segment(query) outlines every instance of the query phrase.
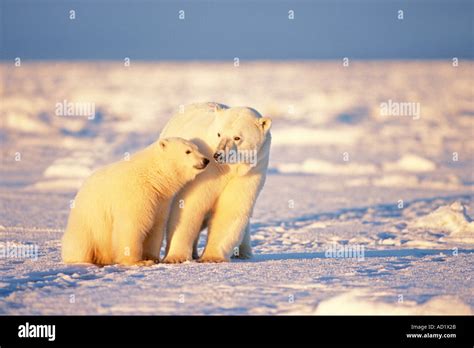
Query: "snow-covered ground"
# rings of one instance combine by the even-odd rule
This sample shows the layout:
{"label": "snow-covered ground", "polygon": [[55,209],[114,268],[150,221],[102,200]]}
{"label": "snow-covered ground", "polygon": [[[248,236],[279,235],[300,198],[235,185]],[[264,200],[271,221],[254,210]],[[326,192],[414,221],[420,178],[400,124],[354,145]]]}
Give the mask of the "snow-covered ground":
{"label": "snow-covered ground", "polygon": [[[231,63],[134,63],[128,68],[118,62],[34,63],[24,61],[20,68],[4,63],[0,65],[1,166],[0,171],[0,314],[460,314],[474,313],[474,176],[474,97],[474,63],[461,61],[457,68],[449,61],[391,62],[387,61],[353,62],[346,69],[338,62],[244,62],[237,68]],[[254,258],[223,264],[202,264],[191,262],[179,265],[158,264],[151,267],[64,265],[60,259],[60,242],[74,194],[82,179],[99,166],[120,159],[153,141],[171,114],[183,104],[200,101],[215,101],[231,105],[248,105],[273,118],[273,142],[269,174],[252,219]],[[88,103],[95,108],[95,118],[56,116],[56,103],[69,103]],[[384,107],[403,104],[414,108],[386,113]],[[12,254],[26,245],[37,248],[19,258]]]}

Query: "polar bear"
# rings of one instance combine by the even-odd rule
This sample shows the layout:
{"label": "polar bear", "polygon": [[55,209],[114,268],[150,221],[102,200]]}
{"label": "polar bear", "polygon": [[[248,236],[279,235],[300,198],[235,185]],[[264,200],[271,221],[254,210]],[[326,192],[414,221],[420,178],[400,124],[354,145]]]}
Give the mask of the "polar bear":
{"label": "polar bear", "polygon": [[171,210],[167,228],[167,243],[164,263],[178,263],[197,258],[197,242],[200,232],[207,227],[208,235],[206,247],[199,260],[203,262],[226,262],[233,255],[243,258],[252,257],[249,220],[257,198],[264,184],[268,165],[271,140],[270,128],[272,123],[270,118],[262,117],[256,110],[246,107],[229,107],[216,103],[200,103],[187,106],[171,118],[161,133],[160,137],[178,136],[194,142],[203,154],[214,158],[204,173],[183,187],[174,199]]}
{"label": "polar bear", "polygon": [[195,144],[180,138],[170,138],[159,140],[137,153],[128,160],[117,162],[100,169],[87,179],[77,194],[69,218],[67,228],[62,240],[62,257],[65,263],[93,263],[102,265],[117,263],[127,265],[149,265],[159,260],[161,246],[173,196],[188,182],[204,171],[210,161],[200,152]]}

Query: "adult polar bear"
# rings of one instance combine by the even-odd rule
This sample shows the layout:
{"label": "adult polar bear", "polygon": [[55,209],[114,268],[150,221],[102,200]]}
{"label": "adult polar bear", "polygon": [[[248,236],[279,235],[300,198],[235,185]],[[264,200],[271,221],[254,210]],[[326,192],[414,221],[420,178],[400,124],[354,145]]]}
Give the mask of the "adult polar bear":
{"label": "adult polar bear", "polygon": [[185,185],[175,197],[168,222],[166,256],[163,262],[178,263],[197,258],[197,241],[202,230],[208,227],[208,237],[206,246],[199,261],[206,262],[220,262],[229,261],[235,247],[239,246],[238,257],[245,258],[251,257],[250,232],[249,220],[259,193],[264,185],[268,165],[271,140],[270,128],[272,119],[262,116],[255,110],[245,107],[230,107],[216,103],[190,104],[172,117],[161,133],[160,138],[180,136],[197,144],[200,152],[207,156],[217,158],[220,152],[233,153],[252,153],[256,155],[253,164],[249,161],[237,163],[211,161],[207,170],[191,182]]}

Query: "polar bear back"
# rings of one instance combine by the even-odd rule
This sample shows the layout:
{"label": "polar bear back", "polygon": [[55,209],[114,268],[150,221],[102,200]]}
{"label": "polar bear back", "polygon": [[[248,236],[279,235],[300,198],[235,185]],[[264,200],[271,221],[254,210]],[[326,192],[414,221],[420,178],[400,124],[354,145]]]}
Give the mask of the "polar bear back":
{"label": "polar bear back", "polygon": [[195,138],[201,138],[203,134],[203,130],[208,130],[213,124],[217,116],[224,110],[228,109],[228,107],[222,104],[214,103],[197,103],[195,104],[187,105],[185,108],[174,114],[160,134],[160,138],[174,137],[178,137],[178,136],[187,140],[192,140]]}

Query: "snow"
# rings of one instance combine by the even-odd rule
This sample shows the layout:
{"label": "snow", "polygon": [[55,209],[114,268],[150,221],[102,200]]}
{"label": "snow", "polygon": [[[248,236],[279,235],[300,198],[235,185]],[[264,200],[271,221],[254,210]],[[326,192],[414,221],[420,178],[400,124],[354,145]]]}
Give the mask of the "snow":
{"label": "snow", "polygon": [[472,315],[471,308],[454,297],[448,296],[438,296],[434,297],[425,303],[420,305],[413,301],[407,302],[403,302],[403,298],[400,297],[400,301],[395,304],[389,304],[379,301],[370,300],[375,296],[368,291],[355,290],[324,301],[319,304],[314,314],[325,315],[415,315]]}
{"label": "snow", "polygon": [[431,161],[416,155],[410,154],[406,154],[401,158],[395,162],[384,163],[384,170],[391,171],[402,171],[417,172],[432,171],[436,169],[435,163]]}
{"label": "snow", "polygon": [[323,161],[315,159],[307,159],[302,164],[296,163],[283,163],[278,167],[278,171],[282,173],[309,173],[331,175],[360,175],[376,173],[377,169],[374,165],[368,164],[349,163],[347,164],[335,164],[327,161]]}
{"label": "snow", "polygon": [[453,238],[465,243],[474,243],[474,223],[471,218],[467,215],[465,206],[459,202],[455,202],[450,205],[442,206],[430,214],[421,217],[412,224],[412,227],[422,229],[448,233],[446,238]]}
{"label": "snow", "polygon": [[[129,69],[116,62],[23,62],[22,68],[0,63],[1,128],[0,205],[0,250],[37,246],[37,257],[0,257],[0,314],[454,314],[472,314],[474,307],[473,146],[472,62],[463,62],[456,68],[446,61],[414,62],[354,62],[346,69],[338,62],[241,62],[239,69],[226,62],[198,63],[132,63]],[[273,119],[271,162],[267,181],[256,205],[252,222],[254,258],[223,264],[201,264],[194,262],[177,265],[159,264],[149,267],[66,265],[60,261],[60,240],[77,187],[85,177],[100,166],[121,159],[155,140],[169,116],[182,105],[198,101],[216,101],[231,105],[250,105]],[[94,103],[95,118],[55,116],[55,105],[64,101]],[[420,102],[420,118],[381,115],[380,103],[389,102]],[[328,249],[364,252],[362,257],[328,257]],[[206,237],[202,235],[199,246],[203,248]]]}
{"label": "snow", "polygon": [[272,143],[273,146],[304,145],[328,145],[332,144],[349,145],[355,143],[362,135],[359,130],[346,127],[339,130],[334,130],[330,128],[324,129],[309,129],[301,127],[288,127],[290,128],[278,129],[272,132],[274,139]]}

